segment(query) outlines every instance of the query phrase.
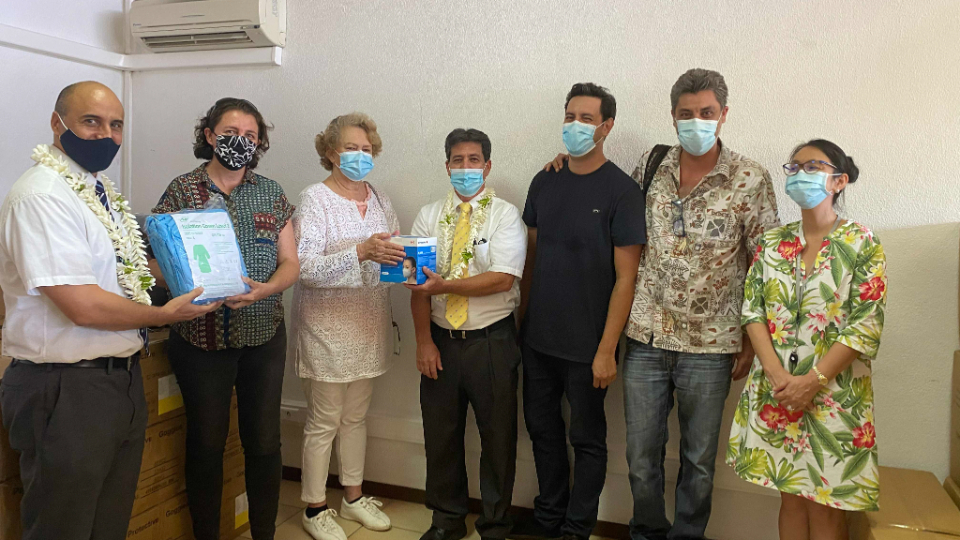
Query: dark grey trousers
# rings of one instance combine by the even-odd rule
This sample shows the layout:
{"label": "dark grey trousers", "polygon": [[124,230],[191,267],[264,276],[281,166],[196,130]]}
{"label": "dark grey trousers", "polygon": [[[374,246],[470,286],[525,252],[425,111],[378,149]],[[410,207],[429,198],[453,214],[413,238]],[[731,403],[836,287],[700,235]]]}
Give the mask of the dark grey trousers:
{"label": "dark grey trousers", "polygon": [[140,471],[147,417],[147,410],[139,364],[131,370],[58,367],[15,362],[6,371],[0,384],[3,422],[9,432],[11,448],[19,452],[24,493],[21,505],[22,540],[123,540],[126,535]]}
{"label": "dark grey trousers", "polygon": [[442,368],[436,380],[421,376],[420,396],[427,463],[426,504],[433,513],[433,525],[439,528],[452,529],[462,526],[468,513],[468,479],[466,470],[464,442],[468,404],[473,407],[481,439],[480,480],[482,511],[475,528],[483,538],[505,538],[510,529],[507,513],[511,505],[515,476],[517,435],[518,369],[521,359],[516,340],[515,325],[511,316],[509,323],[489,332],[484,336],[464,340],[451,338],[448,331],[432,324],[432,337],[440,352]]}

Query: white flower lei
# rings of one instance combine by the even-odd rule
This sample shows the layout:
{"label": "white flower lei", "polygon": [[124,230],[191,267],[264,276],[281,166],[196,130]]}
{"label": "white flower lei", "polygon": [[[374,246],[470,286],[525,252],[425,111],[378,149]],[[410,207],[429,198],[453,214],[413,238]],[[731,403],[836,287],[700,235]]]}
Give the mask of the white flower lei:
{"label": "white flower lei", "polygon": [[[438,237],[438,252],[440,256],[437,261],[438,273],[446,279],[451,280],[461,279],[465,270],[468,266],[470,260],[474,258],[476,242],[479,238],[480,231],[486,221],[487,213],[495,194],[494,189],[488,189],[483,197],[477,201],[479,206],[471,213],[469,237],[466,246],[461,255],[462,264],[452,268],[453,254],[451,250],[457,222],[459,218],[456,209],[462,201],[455,195],[454,191],[450,191],[441,211],[438,225],[440,233]],[[447,257],[448,250],[451,254]]]}
{"label": "white flower lei", "polygon": [[95,183],[85,183],[85,175],[71,172],[67,161],[61,156],[54,156],[48,145],[42,144],[36,147],[31,158],[36,162],[53,170],[62,177],[77,195],[97,217],[106,229],[119,260],[116,264],[118,281],[128,297],[139,304],[150,305],[151,301],[148,291],[156,282],[148,268],[144,244],[138,223],[130,210],[129,203],[115,190],[114,185],[105,175],[100,174],[99,179],[103,185],[112,208],[120,212],[122,225],[114,222],[113,218],[101,202],[96,192]]}

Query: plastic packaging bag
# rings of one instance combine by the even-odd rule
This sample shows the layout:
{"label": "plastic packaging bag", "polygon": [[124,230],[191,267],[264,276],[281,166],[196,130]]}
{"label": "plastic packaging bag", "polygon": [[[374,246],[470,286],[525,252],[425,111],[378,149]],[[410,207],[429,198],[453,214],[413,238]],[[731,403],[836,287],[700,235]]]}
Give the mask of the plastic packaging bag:
{"label": "plastic packaging bag", "polygon": [[172,295],[176,297],[191,291],[197,287],[204,287],[204,292],[192,303],[206,304],[249,292],[250,288],[241,280],[248,275],[232,223],[222,198],[214,195],[201,210],[187,210],[166,214],[151,215],[146,220],[146,230],[151,247]]}

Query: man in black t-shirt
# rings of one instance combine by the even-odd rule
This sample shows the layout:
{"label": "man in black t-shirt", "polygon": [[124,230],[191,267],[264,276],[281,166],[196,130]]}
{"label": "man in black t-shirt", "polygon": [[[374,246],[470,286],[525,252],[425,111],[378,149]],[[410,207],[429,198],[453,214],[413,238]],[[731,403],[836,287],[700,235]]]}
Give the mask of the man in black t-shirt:
{"label": "man in black t-shirt", "polygon": [[[575,84],[567,96],[562,138],[571,157],[568,166],[557,172],[539,172],[531,184],[522,217],[529,229],[527,263],[522,282],[523,396],[526,425],[532,441],[539,486],[533,518],[518,522],[511,536],[518,538],[588,538],[596,522],[599,500],[606,474],[607,457],[604,400],[607,388],[617,376],[617,345],[631,308],[642,245],[646,238],[643,197],[639,185],[603,155],[603,142],[613,128],[616,108],[614,97],[605,89],[591,83]],[[565,426],[560,407],[565,394],[570,405],[570,440],[575,452],[574,483],[570,488]]]}

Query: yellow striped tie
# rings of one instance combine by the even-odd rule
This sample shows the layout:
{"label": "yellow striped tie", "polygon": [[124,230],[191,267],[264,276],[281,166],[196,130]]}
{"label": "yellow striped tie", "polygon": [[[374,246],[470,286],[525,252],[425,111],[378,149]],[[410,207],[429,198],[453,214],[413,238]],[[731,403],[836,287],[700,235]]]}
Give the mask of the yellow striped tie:
{"label": "yellow striped tie", "polygon": [[[462,259],[462,253],[466,249],[470,234],[470,218],[472,207],[468,202],[459,204],[460,214],[456,227],[452,247],[451,268],[464,264],[462,279],[469,276],[468,268]],[[446,319],[455,329],[459,329],[466,321],[468,317],[468,297],[450,294],[446,303]]]}

